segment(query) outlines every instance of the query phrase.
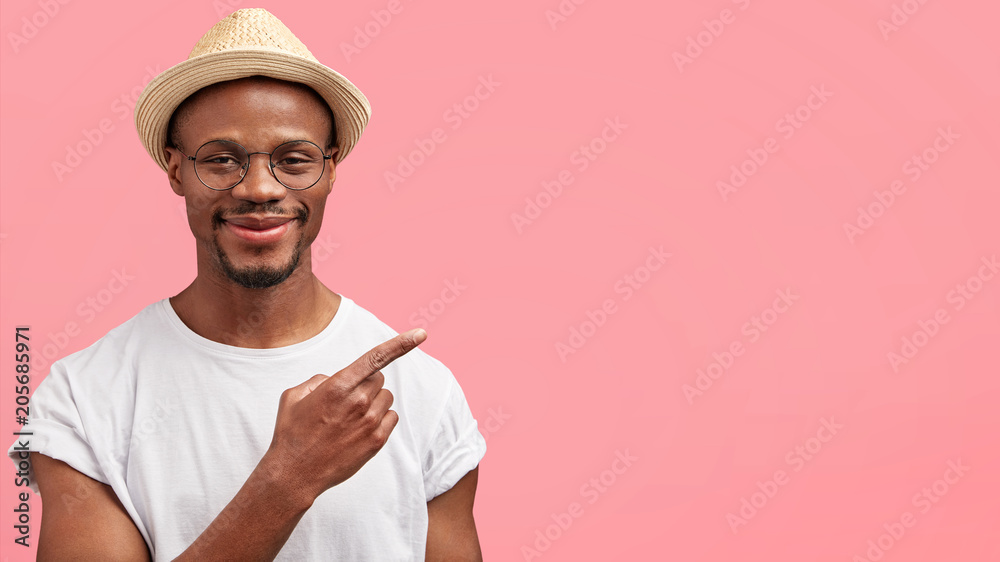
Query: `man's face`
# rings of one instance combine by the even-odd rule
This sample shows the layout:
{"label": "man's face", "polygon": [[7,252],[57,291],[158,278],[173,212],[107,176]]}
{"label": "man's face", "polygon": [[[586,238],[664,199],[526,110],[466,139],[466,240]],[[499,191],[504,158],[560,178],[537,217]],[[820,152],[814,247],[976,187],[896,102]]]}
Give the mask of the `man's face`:
{"label": "man's face", "polygon": [[[320,181],[308,189],[300,191],[289,190],[270,173],[267,154],[251,155],[249,168],[243,180],[231,190],[214,191],[203,185],[196,175],[194,165],[178,149],[168,148],[168,175],[173,191],[185,197],[189,223],[198,245],[199,275],[207,274],[255,289],[271,287],[287,280],[310,256],[309,249],[319,232],[326,200],[332,189],[336,174],[332,159],[327,161]],[[306,87],[270,79],[248,78],[214,85],[197,93],[178,115],[177,130],[181,150],[192,157],[202,144],[214,140],[228,140],[241,144],[250,152],[270,152],[286,141],[309,140],[330,153],[327,144],[332,125],[328,110],[319,97]]]}

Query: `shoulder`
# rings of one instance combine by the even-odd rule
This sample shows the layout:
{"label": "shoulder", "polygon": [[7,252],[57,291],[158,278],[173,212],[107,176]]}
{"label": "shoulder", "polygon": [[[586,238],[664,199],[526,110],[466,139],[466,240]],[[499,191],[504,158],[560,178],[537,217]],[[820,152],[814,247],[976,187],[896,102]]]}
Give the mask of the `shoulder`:
{"label": "shoulder", "polygon": [[135,410],[136,375],[134,350],[145,348],[138,340],[155,338],[144,334],[157,313],[156,302],[112,330],[90,346],[56,361],[32,394],[29,426],[32,430],[31,450],[64,462],[82,474],[103,483],[119,482],[128,453],[129,437]]}
{"label": "shoulder", "polygon": [[[394,398],[393,409],[398,412],[402,423],[412,427],[416,438],[425,448],[431,436],[449,417],[471,415],[458,379],[444,363],[418,347],[394,361],[381,371],[385,376],[385,387],[393,393]],[[361,306],[349,301],[347,308],[345,338],[362,338],[364,343],[356,345],[352,351],[355,358],[377,345],[397,335],[396,331]]]}
{"label": "shoulder", "polygon": [[[447,366],[421,349],[417,347],[382,370],[385,376],[385,386],[392,391],[395,398],[393,407],[399,414],[399,424],[396,431],[412,443],[419,459],[423,473],[427,501],[448,490],[479,463],[485,453],[486,445],[459,381]],[[356,304],[346,316],[371,330],[374,337],[369,341],[369,348],[396,335],[396,331]]]}
{"label": "shoulder", "polygon": [[156,340],[158,334],[162,337],[162,329],[170,329],[161,311],[165,299],[148,305],[134,316],[112,329],[88,347],[68,355],[54,362],[46,379],[67,376],[102,378],[113,377],[122,370],[114,367],[127,365],[140,349],[150,342]]}

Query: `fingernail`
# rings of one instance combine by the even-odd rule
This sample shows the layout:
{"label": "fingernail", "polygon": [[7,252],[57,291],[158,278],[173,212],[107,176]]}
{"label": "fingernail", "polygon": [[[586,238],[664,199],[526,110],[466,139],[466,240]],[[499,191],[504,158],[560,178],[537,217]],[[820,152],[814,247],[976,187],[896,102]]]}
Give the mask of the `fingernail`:
{"label": "fingernail", "polygon": [[413,340],[416,344],[421,344],[427,337],[427,332],[423,329],[417,329],[411,336]]}

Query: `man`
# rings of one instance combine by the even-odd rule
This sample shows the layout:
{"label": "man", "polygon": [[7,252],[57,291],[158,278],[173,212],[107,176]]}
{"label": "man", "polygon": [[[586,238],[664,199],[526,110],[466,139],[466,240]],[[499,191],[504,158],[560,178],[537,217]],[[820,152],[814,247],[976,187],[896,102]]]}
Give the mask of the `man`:
{"label": "man", "polygon": [[310,245],[317,237],[338,164],[355,145],[369,117],[368,101],[348,80],[317,62],[283,24],[263,9],[238,10],[206,33],[188,59],[151,81],[136,107],[136,124],[149,153],[166,172],[172,191],[185,198],[190,227],[196,240],[197,278],[176,296],[153,304],[91,346],[54,364],[32,399],[32,480],[44,501],[38,553],[40,560],[88,559],[113,560],[343,560],[482,559],[472,509],[484,442],[455,377],[442,364],[416,348],[427,336],[420,328],[399,335],[351,300],[326,288],[311,271]]}

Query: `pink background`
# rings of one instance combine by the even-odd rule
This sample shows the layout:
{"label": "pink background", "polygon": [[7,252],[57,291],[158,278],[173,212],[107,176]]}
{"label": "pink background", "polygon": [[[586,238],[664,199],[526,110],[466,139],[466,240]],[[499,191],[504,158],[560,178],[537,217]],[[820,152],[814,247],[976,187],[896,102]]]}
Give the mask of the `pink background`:
{"label": "pink background", "polygon": [[[263,2],[326,64],[341,71],[366,93],[374,107],[371,126],[339,172],[314,260],[319,278],[401,331],[413,326],[422,306],[434,311],[425,348],[455,371],[489,442],[475,507],[481,542],[490,560],[1000,560],[999,358],[1000,278],[982,264],[1000,253],[998,104],[1000,93],[996,3],[969,1],[878,0],[655,2],[416,2],[404,0],[386,25],[370,23],[388,0],[349,2]],[[55,0],[3,2],[1,94],[2,272],[0,435],[15,431],[12,390],[14,326],[31,325],[36,385],[47,370],[43,346],[56,358],[81,349],[155,300],[178,293],[194,275],[194,246],[179,201],[138,141],[128,104],[148,77],[184,59],[198,37],[240,1],[70,2],[48,17]],[[0,550],[7,561],[34,557],[13,543],[14,475],[10,463],[0,463]],[[439,127],[446,136],[403,182],[390,187],[386,176]],[[729,182],[735,165],[752,173],[735,192],[721,193],[717,182]],[[68,146],[86,153],[58,178],[53,163],[66,163]],[[563,172],[569,182],[554,199],[542,187]],[[450,303],[434,300],[454,281],[465,287]],[[32,498],[32,543],[37,539],[41,502]],[[581,144],[604,150],[582,169]],[[652,246],[671,257],[644,270]],[[516,225],[511,214],[526,215],[526,197],[542,206]],[[368,23],[374,37],[358,36],[359,52],[343,52]],[[457,103],[476,108],[459,121],[448,109]],[[114,294],[114,271],[135,277]],[[614,134],[605,128],[617,119],[628,128]],[[890,353],[913,356],[894,367]],[[548,21],[561,4],[568,16]],[[844,224],[864,225],[850,237]],[[67,321],[81,328],[66,337]]]}

